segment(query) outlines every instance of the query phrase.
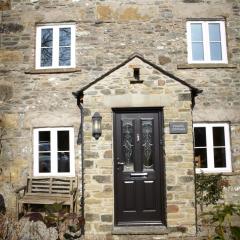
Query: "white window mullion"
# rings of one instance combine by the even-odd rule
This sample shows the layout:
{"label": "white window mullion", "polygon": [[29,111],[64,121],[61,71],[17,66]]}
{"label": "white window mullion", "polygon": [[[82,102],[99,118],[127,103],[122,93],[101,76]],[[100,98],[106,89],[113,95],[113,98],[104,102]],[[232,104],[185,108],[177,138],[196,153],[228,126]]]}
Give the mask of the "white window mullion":
{"label": "white window mullion", "polygon": [[75,60],[75,47],[76,31],[76,26],[74,25],[72,26],[71,27],[71,47],[70,45],[71,49],[71,56],[70,60],[71,58],[71,64],[69,64],[73,67],[77,66],[76,65]]}
{"label": "white window mullion", "polygon": [[188,62],[191,63],[192,61],[192,46],[191,31],[191,22],[187,22],[187,39],[188,55]]}
{"label": "white window mullion", "polygon": [[53,28],[53,66],[54,68],[58,67],[59,63],[58,65],[59,53],[59,27],[55,26]]}
{"label": "white window mullion", "polygon": [[209,31],[209,26],[208,24],[210,23],[206,22],[203,22],[203,35],[204,41],[203,39],[204,43],[204,60],[205,62],[209,62],[211,61],[210,50],[210,46]]}
{"label": "white window mullion", "polygon": [[214,169],[214,159],[213,142],[213,136],[212,138],[213,134],[212,127],[211,125],[207,126],[206,127],[207,143],[207,159],[208,169]]}
{"label": "white window mullion", "polygon": [[70,172],[73,176],[74,175],[75,169],[75,161],[74,146],[74,133],[73,129],[70,129],[69,132],[69,146],[70,162]]}
{"label": "white window mullion", "polygon": [[39,172],[39,131],[36,129],[34,129],[33,134],[33,143],[34,148],[33,150],[34,156],[33,171],[35,177]]}
{"label": "white window mullion", "polygon": [[232,171],[231,156],[230,141],[230,137],[229,130],[230,132],[229,125],[227,124],[225,124],[224,128],[225,142],[225,146],[226,162],[226,167],[228,171]]}
{"label": "white window mullion", "polygon": [[225,22],[219,22],[220,26],[220,31],[221,41],[222,57],[222,61],[225,63],[229,62],[228,61],[226,42],[226,37]]}
{"label": "white window mullion", "polygon": [[51,131],[51,173],[55,175],[56,175],[57,171],[58,162],[57,161],[57,129],[55,129]]}
{"label": "white window mullion", "polygon": [[41,41],[42,27],[41,29],[40,27],[36,29],[36,54],[35,59],[37,68],[40,68],[41,56]]}

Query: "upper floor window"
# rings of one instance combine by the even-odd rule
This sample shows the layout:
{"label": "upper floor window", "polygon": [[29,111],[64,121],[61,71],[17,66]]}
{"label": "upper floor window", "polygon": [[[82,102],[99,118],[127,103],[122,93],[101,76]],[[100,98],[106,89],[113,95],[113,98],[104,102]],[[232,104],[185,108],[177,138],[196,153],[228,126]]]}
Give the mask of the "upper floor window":
{"label": "upper floor window", "polygon": [[194,129],[194,151],[195,161],[197,172],[203,171],[204,172],[231,172],[231,160],[230,143],[229,124],[225,123],[198,123],[193,125]]}
{"label": "upper floor window", "polygon": [[75,67],[75,24],[69,24],[67,25],[53,25],[37,26],[36,37],[36,69],[47,68],[60,68]]}
{"label": "upper floor window", "polygon": [[187,29],[188,51],[188,63],[227,63],[226,37],[225,28],[225,21],[187,21]]}
{"label": "upper floor window", "polygon": [[34,176],[75,176],[74,150],[74,132],[73,128],[69,127],[64,127],[60,128],[42,128],[34,129]]}

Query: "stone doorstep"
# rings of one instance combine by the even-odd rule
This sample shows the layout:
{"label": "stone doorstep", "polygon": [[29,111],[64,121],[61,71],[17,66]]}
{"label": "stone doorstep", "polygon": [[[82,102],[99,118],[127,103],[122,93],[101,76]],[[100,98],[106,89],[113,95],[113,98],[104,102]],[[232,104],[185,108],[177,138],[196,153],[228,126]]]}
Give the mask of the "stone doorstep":
{"label": "stone doorstep", "polygon": [[112,230],[112,234],[115,235],[145,235],[143,234],[150,235],[156,235],[160,234],[162,235],[167,234],[169,233],[168,229],[164,226],[114,226]]}

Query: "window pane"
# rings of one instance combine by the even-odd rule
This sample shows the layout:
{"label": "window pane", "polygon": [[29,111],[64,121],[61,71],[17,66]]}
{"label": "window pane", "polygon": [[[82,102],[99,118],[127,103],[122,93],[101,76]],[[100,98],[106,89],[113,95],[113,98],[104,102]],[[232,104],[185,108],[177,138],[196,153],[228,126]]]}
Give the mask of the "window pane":
{"label": "window pane", "polygon": [[60,28],[59,37],[59,45],[62,46],[71,46],[71,28]]}
{"label": "window pane", "polygon": [[125,164],[124,167],[124,171],[132,171],[134,166],[133,167],[134,149],[134,121],[130,119],[123,119],[121,123],[122,138],[121,143],[123,160]]}
{"label": "window pane", "polygon": [[58,151],[68,151],[69,149],[69,131],[58,131]]}
{"label": "window pane", "polygon": [[209,23],[209,35],[210,41],[221,41],[220,28],[220,24],[218,23]]}
{"label": "window pane", "polygon": [[52,48],[42,48],[41,51],[41,65],[42,67],[47,66],[52,66]]}
{"label": "window pane", "polygon": [[49,28],[50,29],[42,29],[41,34],[41,47],[52,47],[53,37],[53,29]]}
{"label": "window pane", "polygon": [[70,163],[69,152],[59,152],[58,155],[58,172],[70,172]]}
{"label": "window pane", "polygon": [[210,48],[211,60],[222,60],[222,56],[221,43],[219,42],[211,42],[210,44]]}
{"label": "window pane", "polygon": [[204,127],[195,127],[194,130],[195,143],[195,147],[205,147],[206,145],[206,128]]}
{"label": "window pane", "polygon": [[70,66],[71,64],[71,48],[69,47],[60,47],[59,50],[59,65],[62,66]]}
{"label": "window pane", "polygon": [[39,151],[50,151],[50,131],[40,131],[39,134]]}
{"label": "window pane", "polygon": [[48,153],[39,153],[39,172],[42,173],[47,173],[51,172],[51,165],[50,156],[50,152]]}
{"label": "window pane", "polygon": [[216,168],[221,167],[226,167],[226,163],[225,148],[214,148],[214,165]]}
{"label": "window pane", "polygon": [[213,127],[213,145],[216,146],[225,146],[225,142],[224,127]]}
{"label": "window pane", "polygon": [[204,54],[203,43],[199,42],[193,42],[192,45],[192,60],[204,60]]}
{"label": "window pane", "polygon": [[153,124],[152,120],[143,120],[141,124],[142,124],[142,147],[143,165],[144,165],[143,167],[144,169],[148,169],[153,168],[153,158],[152,154],[153,140]]}
{"label": "window pane", "polygon": [[207,168],[207,149],[205,148],[198,148],[196,149],[195,147],[195,159],[194,157],[195,161],[196,167],[201,168]]}
{"label": "window pane", "polygon": [[191,40],[194,41],[203,41],[202,25],[201,23],[192,23],[191,26]]}

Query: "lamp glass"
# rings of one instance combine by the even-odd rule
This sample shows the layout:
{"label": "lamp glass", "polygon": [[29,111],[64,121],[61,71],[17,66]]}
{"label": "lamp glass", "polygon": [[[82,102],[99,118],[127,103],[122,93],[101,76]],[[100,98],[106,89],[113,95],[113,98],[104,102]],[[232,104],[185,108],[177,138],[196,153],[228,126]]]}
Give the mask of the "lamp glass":
{"label": "lamp glass", "polygon": [[92,118],[92,134],[95,139],[98,139],[101,135],[102,131],[101,126],[101,122],[102,118],[100,114],[97,112],[95,112]]}

